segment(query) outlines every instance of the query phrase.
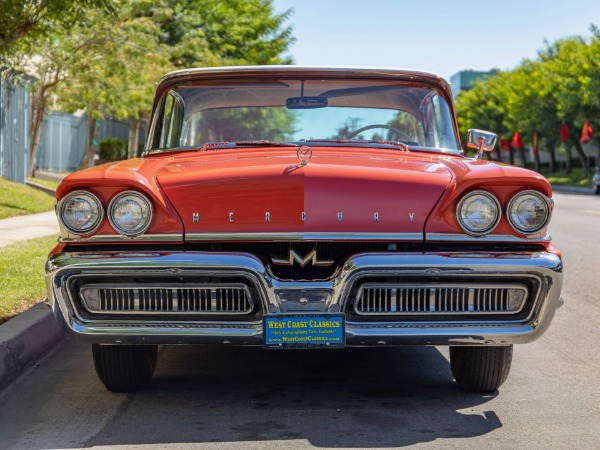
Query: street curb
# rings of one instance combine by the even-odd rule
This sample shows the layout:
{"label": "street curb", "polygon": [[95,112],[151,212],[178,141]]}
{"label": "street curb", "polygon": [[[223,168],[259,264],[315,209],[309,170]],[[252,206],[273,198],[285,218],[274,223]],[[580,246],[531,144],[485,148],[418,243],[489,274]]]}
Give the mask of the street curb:
{"label": "street curb", "polygon": [[25,370],[63,338],[64,333],[54,316],[50,308],[42,302],[40,302],[26,311],[16,316],[0,326],[0,393]]}
{"label": "street curb", "polygon": [[46,186],[27,180],[26,181],[26,185],[51,195],[54,196],[55,194],[55,189]]}
{"label": "street curb", "polygon": [[592,188],[589,188],[573,186],[569,186],[551,185],[554,192],[564,193],[568,193],[584,195],[594,195],[596,191]]}

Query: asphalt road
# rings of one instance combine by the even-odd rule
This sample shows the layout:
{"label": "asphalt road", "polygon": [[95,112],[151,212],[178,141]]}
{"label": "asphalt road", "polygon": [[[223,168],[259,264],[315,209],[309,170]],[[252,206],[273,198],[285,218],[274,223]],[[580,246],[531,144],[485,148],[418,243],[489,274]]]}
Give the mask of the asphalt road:
{"label": "asphalt road", "polygon": [[132,394],[112,394],[96,378],[88,346],[71,341],[64,342],[0,396],[0,448],[66,448],[110,446],[114,448],[291,448],[324,447],[344,448],[416,446],[420,448],[535,448],[600,449],[600,353],[597,339],[600,335],[600,197],[555,194],[556,210],[550,231],[557,246],[563,250],[565,265],[564,297],[567,303],[559,310],[549,331],[534,343],[515,347],[511,376],[496,396],[463,393],[452,381],[446,348],[347,349],[343,351],[266,352],[261,349],[170,347],[161,350],[155,378],[147,390]]}

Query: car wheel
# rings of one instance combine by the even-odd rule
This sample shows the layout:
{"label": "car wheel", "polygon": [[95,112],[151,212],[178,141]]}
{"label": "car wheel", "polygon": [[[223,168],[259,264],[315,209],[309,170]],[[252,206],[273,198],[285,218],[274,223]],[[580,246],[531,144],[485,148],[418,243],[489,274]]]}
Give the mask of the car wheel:
{"label": "car wheel", "polygon": [[92,349],[94,365],[98,376],[109,391],[116,392],[126,392],[135,391],[141,389],[151,380],[156,366],[157,358],[157,345],[105,345],[93,344]]}
{"label": "car wheel", "polygon": [[508,376],[512,360],[513,346],[471,347],[467,346],[463,347],[450,347],[450,360],[452,373],[457,383],[464,389],[468,391],[481,392],[494,392],[504,383]]}

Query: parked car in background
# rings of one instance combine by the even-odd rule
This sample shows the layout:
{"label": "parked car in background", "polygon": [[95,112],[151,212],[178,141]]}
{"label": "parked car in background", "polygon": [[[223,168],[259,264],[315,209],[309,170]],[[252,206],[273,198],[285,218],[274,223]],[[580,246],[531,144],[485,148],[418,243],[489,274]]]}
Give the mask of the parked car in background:
{"label": "parked car in background", "polygon": [[546,331],[559,304],[562,278],[562,257],[547,233],[553,207],[551,185],[538,173],[481,159],[481,154],[494,148],[496,137],[491,133],[471,129],[467,145],[477,149],[477,158],[466,157],[460,143],[449,84],[436,74],[401,70],[272,66],[193,69],[168,73],[157,86],[144,157],[94,167],[68,176],[57,189],[57,213],[62,229],[60,242],[50,255],[47,266],[49,300],[59,320],[73,336],[91,342],[96,372],[109,390],[119,392],[139,389],[152,379],[159,344],[255,345],[270,349],[338,349],[355,346],[449,345],[451,369],[458,384],[469,391],[494,392],[505,381],[510,369],[513,345],[532,341]]}

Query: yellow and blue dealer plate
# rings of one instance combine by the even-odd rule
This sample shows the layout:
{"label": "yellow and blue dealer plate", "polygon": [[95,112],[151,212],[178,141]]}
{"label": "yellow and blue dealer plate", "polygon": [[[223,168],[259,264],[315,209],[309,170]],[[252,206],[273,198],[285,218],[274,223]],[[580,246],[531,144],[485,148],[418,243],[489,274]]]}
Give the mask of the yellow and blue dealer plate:
{"label": "yellow and blue dealer plate", "polygon": [[345,317],[343,313],[329,313],[327,314],[269,314],[264,317],[264,347],[268,349],[309,349],[332,348],[343,348],[345,344]]}

